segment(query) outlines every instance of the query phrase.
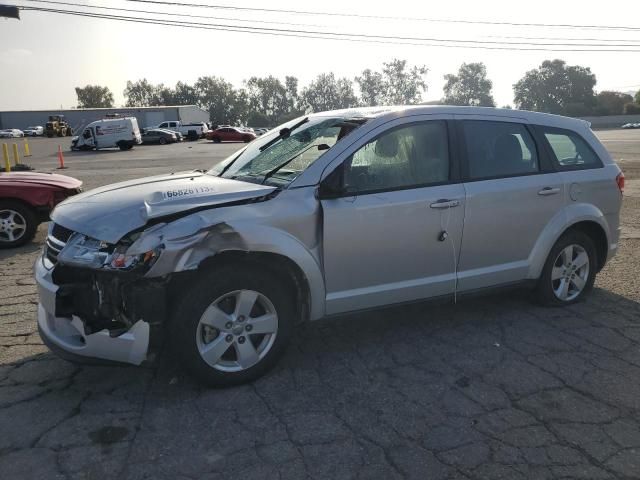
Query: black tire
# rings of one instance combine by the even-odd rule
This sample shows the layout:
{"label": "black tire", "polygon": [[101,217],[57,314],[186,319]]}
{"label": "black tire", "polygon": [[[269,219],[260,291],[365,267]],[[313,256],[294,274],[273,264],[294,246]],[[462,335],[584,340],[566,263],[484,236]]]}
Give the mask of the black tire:
{"label": "black tire", "polygon": [[[295,308],[292,301],[293,296],[278,276],[262,269],[254,268],[233,268],[227,267],[219,270],[202,273],[194,282],[178,302],[173,310],[170,331],[171,350],[178,355],[188,370],[203,383],[213,387],[225,387],[247,383],[259,378],[272,368],[284,352],[290,340],[295,323]],[[251,367],[235,372],[227,372],[215,369],[206,362],[199,353],[197,342],[198,327],[201,317],[207,308],[217,299],[236,290],[252,290],[261,294],[268,298],[274,307],[278,318],[277,334],[273,343],[263,358]],[[218,335],[226,335],[222,331]]]}
{"label": "black tire", "polygon": [[160,137],[159,142],[160,145],[164,145],[168,142],[167,141],[164,137]]}
{"label": "black tire", "polygon": [[0,249],[7,248],[12,248],[23,245],[32,240],[36,232],[38,224],[37,216],[32,208],[20,202],[11,200],[0,200],[0,224],[5,218],[3,211],[15,212],[24,219],[25,227],[24,232],[18,238],[13,241],[9,241],[8,237],[4,233],[0,233]]}
{"label": "black tire", "polygon": [[[582,301],[592,290],[596,275],[598,262],[597,253],[593,240],[586,234],[580,231],[575,230],[571,230],[560,237],[554,245],[549,254],[538,282],[536,289],[536,296],[539,303],[548,306],[565,306]],[[560,299],[554,292],[554,282],[552,279],[552,271],[561,252],[570,245],[576,245],[583,248],[588,257],[588,275],[584,286],[578,295],[573,298],[566,300]]]}
{"label": "black tire", "polygon": [[221,143],[221,139],[218,137],[213,137],[212,139],[213,143]]}
{"label": "black tire", "polygon": [[57,133],[58,138],[59,137],[63,137],[64,135],[64,130],[60,129]]}
{"label": "black tire", "polygon": [[120,150],[123,151],[129,150],[133,148],[133,144],[126,142],[122,141],[124,142],[119,142],[117,145]]}
{"label": "black tire", "polygon": [[248,143],[252,141],[252,138],[248,136],[247,136],[243,137],[243,139],[244,143]]}

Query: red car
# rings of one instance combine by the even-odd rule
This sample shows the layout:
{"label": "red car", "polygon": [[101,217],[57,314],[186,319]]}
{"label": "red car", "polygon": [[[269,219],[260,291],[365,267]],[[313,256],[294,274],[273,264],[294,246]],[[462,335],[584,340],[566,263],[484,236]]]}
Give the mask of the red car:
{"label": "red car", "polygon": [[213,141],[215,143],[219,143],[223,141],[234,141],[247,143],[257,138],[254,132],[244,131],[234,127],[222,127],[208,132],[207,131],[206,138]]}
{"label": "red car", "polygon": [[25,244],[33,238],[39,224],[49,220],[49,214],[57,204],[69,197],[82,191],[82,182],[74,178],[57,174],[28,172],[1,172],[0,177],[0,248],[9,248]]}

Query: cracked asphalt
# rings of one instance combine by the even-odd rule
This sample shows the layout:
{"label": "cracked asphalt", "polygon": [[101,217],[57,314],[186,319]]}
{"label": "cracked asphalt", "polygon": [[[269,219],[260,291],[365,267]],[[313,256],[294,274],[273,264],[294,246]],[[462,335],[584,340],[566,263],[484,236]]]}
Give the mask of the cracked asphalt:
{"label": "cracked asphalt", "polygon": [[[418,305],[374,311],[310,324],[299,329],[285,357],[271,373],[251,385],[215,391],[199,386],[164,355],[142,368],[78,366],[56,358],[43,346],[36,331],[37,296],[31,270],[47,230],[42,225],[34,242],[20,249],[0,252],[0,478],[13,479],[418,479],[640,479],[640,218],[640,132],[598,132],[627,175],[628,192],[623,213],[624,236],[618,256],[602,271],[588,301],[563,309],[542,308],[531,302],[526,291],[465,300],[457,305]],[[95,155],[67,155],[68,173],[84,180],[88,187],[175,169],[177,154],[184,168],[202,168],[232,152],[238,145],[213,146],[203,143]],[[33,141],[34,157],[27,162],[44,170],[55,165],[53,141]]]}

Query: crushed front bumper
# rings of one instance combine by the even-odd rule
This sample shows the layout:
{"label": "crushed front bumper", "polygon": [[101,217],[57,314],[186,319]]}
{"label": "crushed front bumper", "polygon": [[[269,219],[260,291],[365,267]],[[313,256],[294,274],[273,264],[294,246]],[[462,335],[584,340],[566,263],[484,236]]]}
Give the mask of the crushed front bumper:
{"label": "crushed front bumper", "polygon": [[99,359],[140,365],[146,358],[150,343],[150,324],[140,319],[127,331],[117,336],[111,336],[110,332],[106,329],[87,335],[83,319],[75,315],[68,317],[56,317],[56,295],[59,287],[52,282],[52,270],[48,270],[44,265],[41,256],[36,261],[34,268],[39,297],[38,312],[38,322],[39,332],[43,342],[55,352],[78,361],[85,359]]}

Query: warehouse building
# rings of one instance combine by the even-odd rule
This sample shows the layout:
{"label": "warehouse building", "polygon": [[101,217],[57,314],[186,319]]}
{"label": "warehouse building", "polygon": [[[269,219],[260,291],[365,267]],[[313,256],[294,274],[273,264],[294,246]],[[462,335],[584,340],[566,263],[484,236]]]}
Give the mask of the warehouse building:
{"label": "warehouse building", "polygon": [[124,116],[132,116],[136,117],[141,128],[157,125],[164,121],[173,121],[178,120],[184,123],[203,122],[209,122],[208,112],[194,105],[181,106],[139,107],[55,110],[17,111],[0,112],[0,129],[16,128],[23,129],[29,126],[44,126],[50,115],[65,115],[67,121],[72,127],[75,132],[90,122],[104,118],[108,115],[117,114]]}

